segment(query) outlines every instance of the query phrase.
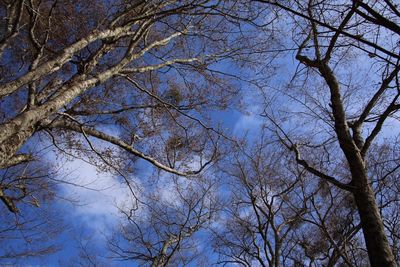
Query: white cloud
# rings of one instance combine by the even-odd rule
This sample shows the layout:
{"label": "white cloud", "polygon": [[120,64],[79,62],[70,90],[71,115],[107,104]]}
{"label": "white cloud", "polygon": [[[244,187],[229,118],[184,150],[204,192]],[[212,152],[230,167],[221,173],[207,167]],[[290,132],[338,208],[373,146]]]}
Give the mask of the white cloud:
{"label": "white cloud", "polygon": [[78,218],[89,227],[96,230],[106,231],[109,226],[115,224],[119,217],[118,207],[124,206],[128,206],[133,204],[134,199],[127,185],[118,180],[116,176],[108,172],[98,172],[95,166],[78,159],[73,159],[65,163],[61,171],[64,175],[63,179],[67,178],[66,183],[60,184],[60,194],[63,198],[76,200],[77,204],[73,205],[73,209],[68,209],[71,216]]}
{"label": "white cloud", "polygon": [[252,134],[259,130],[264,121],[262,117],[258,114],[250,113],[252,114],[245,114],[241,115],[235,124],[233,132],[235,136],[241,136],[244,134],[248,133]]}
{"label": "white cloud", "polygon": [[250,137],[258,133],[265,120],[261,115],[265,107],[265,103],[266,99],[261,95],[258,89],[245,88],[242,92],[242,103],[244,109],[239,117],[236,122],[233,128],[233,134],[240,137],[246,134],[250,134]]}
{"label": "white cloud", "polygon": [[[54,151],[49,150],[44,156],[45,160],[54,165],[59,167],[55,179],[57,182],[57,190],[56,195],[61,200],[58,202],[62,207],[66,220],[74,222],[74,224],[81,225],[102,233],[108,233],[110,229],[118,223],[121,216],[118,208],[130,208],[136,203],[134,197],[125,181],[114,172],[99,171],[97,167],[83,160]],[[107,148],[111,148],[109,144],[105,143],[91,137],[91,142],[99,153]],[[128,177],[135,194],[138,198],[140,193],[140,182],[134,177]],[[112,127],[107,128],[103,127],[102,131],[106,132],[114,136],[118,136],[118,131]],[[48,147],[47,143],[43,143],[42,147]],[[82,137],[82,143],[87,142]],[[117,154],[117,151],[112,152]]]}

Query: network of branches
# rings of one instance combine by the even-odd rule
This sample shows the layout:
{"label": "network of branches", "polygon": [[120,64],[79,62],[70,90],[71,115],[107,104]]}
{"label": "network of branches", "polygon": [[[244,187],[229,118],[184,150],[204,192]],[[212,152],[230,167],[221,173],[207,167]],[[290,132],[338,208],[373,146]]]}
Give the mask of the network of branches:
{"label": "network of branches", "polygon": [[[400,262],[400,154],[399,139],[400,81],[400,4],[393,0],[254,0],[173,0],[169,1],[155,0],[0,0],[0,240],[0,264],[19,266],[34,262],[45,265],[78,266],[119,266],[126,263],[141,266],[365,266],[397,266]],[[87,200],[106,204],[97,211],[105,216],[93,217],[81,212],[78,218],[69,215],[80,210],[94,209]],[[77,173],[70,169],[78,164]]]}

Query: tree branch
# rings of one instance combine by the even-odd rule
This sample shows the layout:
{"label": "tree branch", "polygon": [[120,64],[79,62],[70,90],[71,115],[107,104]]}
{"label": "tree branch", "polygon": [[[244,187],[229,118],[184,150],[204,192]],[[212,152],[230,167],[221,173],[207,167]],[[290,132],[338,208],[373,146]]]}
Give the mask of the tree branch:
{"label": "tree branch", "polygon": [[81,133],[86,133],[86,134],[115,145],[129,153],[134,155],[150,163],[156,167],[167,172],[181,176],[189,176],[194,175],[200,173],[204,169],[207,164],[202,165],[199,170],[193,171],[181,172],[167,166],[161,163],[154,158],[147,155],[135,149],[130,145],[118,138],[104,133],[93,128],[86,127],[82,126],[77,123],[64,120],[57,120],[45,126],[47,128],[56,128],[61,129],[70,130]]}

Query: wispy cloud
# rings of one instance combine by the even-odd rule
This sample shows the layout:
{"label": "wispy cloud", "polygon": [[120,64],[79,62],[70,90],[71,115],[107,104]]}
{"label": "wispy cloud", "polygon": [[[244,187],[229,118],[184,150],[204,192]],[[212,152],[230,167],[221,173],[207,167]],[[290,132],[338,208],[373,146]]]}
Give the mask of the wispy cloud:
{"label": "wispy cloud", "polygon": [[233,134],[237,136],[243,136],[244,134],[248,134],[252,135],[258,133],[262,125],[265,121],[265,119],[259,115],[263,112],[262,111],[264,106],[264,99],[260,99],[259,95],[255,92],[251,90],[247,90],[246,93],[243,93],[243,102],[242,104],[246,107],[244,111],[238,119],[235,124],[233,128]]}
{"label": "wispy cloud", "polygon": [[68,209],[69,215],[83,222],[87,227],[104,232],[110,226],[115,224],[119,217],[118,207],[131,204],[134,199],[127,185],[121,182],[114,174],[107,172],[99,172],[95,166],[77,159],[72,159],[65,164],[62,169],[62,174],[69,174],[65,176],[68,182],[60,184],[60,190],[59,194],[64,198],[68,199],[72,199],[74,204],[72,209]]}

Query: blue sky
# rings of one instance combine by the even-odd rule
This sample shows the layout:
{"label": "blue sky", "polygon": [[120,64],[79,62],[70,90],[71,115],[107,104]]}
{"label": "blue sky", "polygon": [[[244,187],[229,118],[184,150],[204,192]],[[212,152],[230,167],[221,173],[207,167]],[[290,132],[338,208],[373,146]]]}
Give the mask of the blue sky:
{"label": "blue sky", "polygon": [[[60,215],[66,229],[53,241],[61,247],[59,252],[39,258],[22,260],[22,265],[41,266],[63,266],[75,258],[79,252],[79,241],[86,243],[100,261],[115,266],[135,266],[132,261],[118,261],[108,258],[109,254],[106,248],[108,238],[116,229],[122,220],[117,207],[132,200],[126,185],[119,180],[114,174],[100,171],[94,166],[78,159],[74,159],[67,156],[57,156],[57,165],[59,169],[56,179],[65,182],[58,185],[56,201],[51,205],[56,214]],[[254,95],[244,94],[245,101],[250,103],[252,108],[245,113],[234,109],[212,112],[211,117],[215,125],[219,124],[227,132],[241,138],[245,135],[249,137],[257,135],[257,130],[263,121],[258,110],[254,104]],[[140,171],[134,175],[146,179],[151,168],[148,163],[139,161]],[[52,163],[56,158],[56,154],[49,148],[42,156]],[[140,188],[140,178],[131,177]],[[108,133],[118,136],[118,132],[109,129]],[[102,146],[100,142],[95,142],[96,146]],[[209,254],[210,259],[217,256]],[[167,198],[173,198],[173,195],[167,195]],[[42,144],[44,148],[47,144]]]}
{"label": "blue sky", "polygon": [[[102,172],[92,165],[83,161],[66,156],[57,155],[51,148],[43,152],[43,157],[49,162],[57,162],[58,173],[56,179],[65,183],[59,183],[57,187],[56,202],[51,205],[61,217],[66,229],[53,241],[61,247],[60,252],[40,258],[23,261],[23,265],[29,264],[33,266],[64,266],[76,258],[80,252],[79,247],[79,241],[85,243],[98,259],[110,266],[136,266],[132,261],[116,261],[109,258],[110,254],[106,247],[108,238],[116,229],[121,221],[121,216],[117,207],[132,200],[127,187],[114,173]],[[260,96],[259,91],[249,83],[240,82],[240,98],[242,108],[229,107],[225,110],[217,110],[208,112],[213,126],[222,128],[228,135],[241,138],[245,138],[250,141],[255,139],[262,124],[266,122],[265,118],[260,116],[263,110],[264,98]],[[135,182],[138,189],[154,169],[147,163],[143,161],[137,162],[138,170],[133,177],[129,177]],[[233,68],[230,62],[220,62],[212,67],[223,72],[252,79],[253,72],[244,73],[238,68]],[[295,61],[289,56],[279,63],[286,68],[285,72],[295,70]],[[108,125],[101,130],[118,137],[118,129]],[[212,253],[211,247],[205,247],[211,261],[215,261],[217,256]],[[105,144],[94,140],[94,144],[100,148]],[[171,198],[175,197],[165,191],[166,197]],[[200,238],[206,238],[205,233],[201,233]],[[280,77],[275,83],[279,85],[281,81]],[[47,143],[41,143],[42,147],[47,147]]]}
{"label": "blue sky", "polygon": [[[41,156],[49,163],[58,163],[54,166],[59,171],[54,178],[58,180],[55,200],[51,205],[54,213],[60,217],[60,223],[65,230],[53,241],[61,247],[59,252],[39,258],[22,260],[22,266],[66,266],[80,254],[79,245],[87,245],[90,251],[108,266],[137,266],[132,261],[123,262],[112,260],[106,248],[107,240],[116,230],[123,219],[117,208],[134,205],[132,197],[125,183],[115,173],[100,171],[94,166],[79,159],[59,155],[50,148],[44,150]],[[299,63],[294,59],[295,51],[291,51],[275,61],[277,73],[266,73],[264,68],[255,73],[250,70],[245,71],[235,67],[229,62],[220,62],[212,66],[214,69],[251,80],[261,78],[266,80],[258,80],[264,88],[265,95],[261,95],[259,90],[247,82],[238,82],[240,89],[240,97],[242,109],[230,107],[226,110],[209,111],[211,125],[222,128],[227,134],[253,142],[258,136],[260,128],[263,124],[271,124],[268,120],[262,116],[265,102],[272,104],[267,107],[267,112],[294,112],[303,111],[308,107],[299,103],[307,103],[304,99],[296,99],[298,95],[288,87],[286,95],[280,94],[297,69]],[[367,76],[371,81],[380,82],[373,69],[363,63],[369,58],[356,56],[349,59],[348,65],[337,73],[338,77],[347,77],[347,68],[357,69],[353,74],[352,81],[355,85],[363,85]],[[132,181],[134,189],[140,199],[140,193],[146,186],[147,177],[152,175],[154,169],[146,162],[140,160],[136,163],[137,171],[129,177]],[[304,129],[306,133],[310,128],[302,127],[306,119],[296,121],[290,118],[281,126],[289,130],[294,129],[293,134],[300,136],[304,133],[298,129]],[[382,132],[381,139],[394,137],[399,126],[399,120],[392,119],[387,122],[388,127]],[[167,180],[160,192],[160,196],[167,202],[176,200]],[[284,36],[291,34],[285,20],[280,20],[282,30],[280,34],[283,40],[290,40]],[[115,126],[102,127],[103,131],[115,136],[120,134]],[[316,123],[312,126],[317,130],[322,132],[329,126]],[[217,259],[209,247],[204,246],[212,262]],[[291,49],[294,43],[288,42],[279,44],[284,48]],[[93,143],[100,148],[104,148],[104,143],[93,139]],[[355,98],[349,107],[361,104]],[[318,99],[326,101],[327,94],[321,94]],[[40,141],[39,145],[46,148],[49,144],[44,141]],[[206,233],[200,233],[199,239],[206,239]],[[344,92],[351,89],[343,85]],[[39,209],[49,208],[45,205]],[[262,77],[274,76],[270,79]],[[37,146],[37,141],[32,143]]]}

